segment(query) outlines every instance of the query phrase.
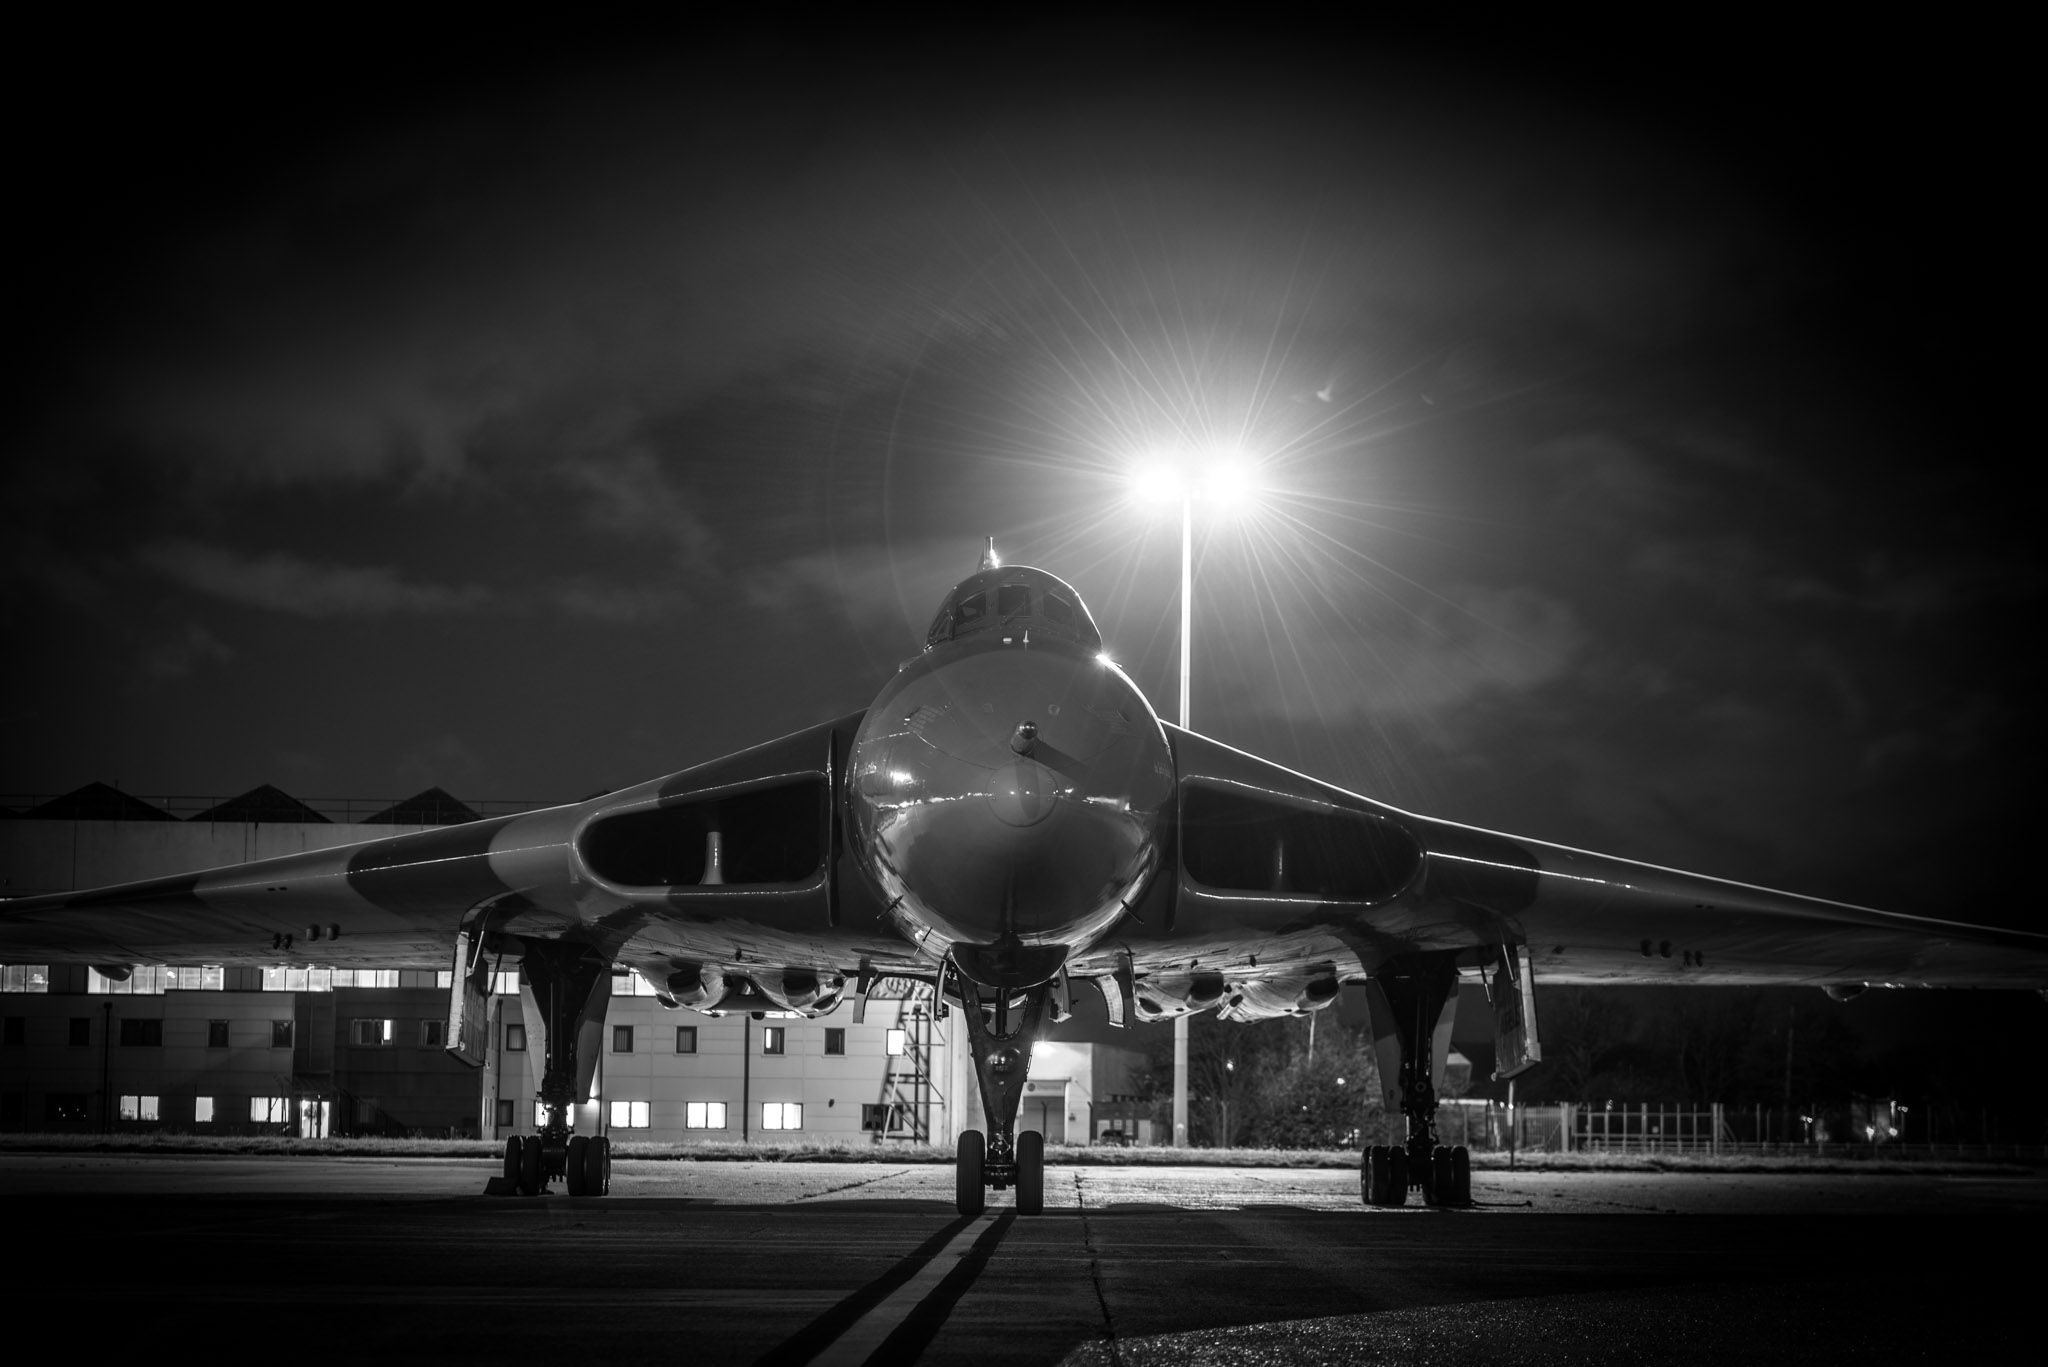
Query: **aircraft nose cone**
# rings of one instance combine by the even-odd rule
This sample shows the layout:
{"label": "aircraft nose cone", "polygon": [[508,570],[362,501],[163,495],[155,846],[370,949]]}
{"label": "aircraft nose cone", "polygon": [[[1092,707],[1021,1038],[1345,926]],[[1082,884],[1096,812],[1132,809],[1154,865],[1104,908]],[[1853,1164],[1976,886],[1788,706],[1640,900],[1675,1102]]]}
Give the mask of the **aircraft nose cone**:
{"label": "aircraft nose cone", "polygon": [[998,819],[1012,826],[1030,826],[1043,820],[1053,812],[1057,797],[1057,776],[1040,763],[1029,759],[1020,759],[997,768],[991,779],[988,801]]}

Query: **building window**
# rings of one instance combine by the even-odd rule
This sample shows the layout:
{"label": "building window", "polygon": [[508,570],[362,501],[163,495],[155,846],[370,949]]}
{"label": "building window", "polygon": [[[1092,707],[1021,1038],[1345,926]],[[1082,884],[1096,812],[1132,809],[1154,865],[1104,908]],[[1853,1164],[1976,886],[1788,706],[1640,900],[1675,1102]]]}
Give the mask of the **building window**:
{"label": "building window", "polygon": [[89,1046],[91,1042],[91,1017],[73,1017],[69,1019],[68,1036],[68,1045],[73,1046]]}
{"label": "building window", "polygon": [[885,1053],[891,1057],[902,1057],[906,1052],[907,1032],[900,1028],[891,1028],[885,1032]]}
{"label": "building window", "polygon": [[798,1103],[785,1103],[769,1102],[763,1104],[763,1116],[762,1125],[764,1130],[797,1130],[802,1128],[802,1105]]}
{"label": "building window", "polygon": [[675,1052],[679,1054],[695,1054],[697,1050],[697,1026],[676,1026]]}
{"label": "building window", "polygon": [[785,1051],[786,1027],[776,1026],[764,1026],[762,1033],[762,1052],[766,1055],[782,1055]]}
{"label": "building window", "polygon": [[895,1115],[896,1107],[892,1104],[863,1103],[861,1109],[861,1127],[862,1131],[885,1132],[898,1128]]}
{"label": "building window", "polygon": [[504,1047],[507,1052],[524,1052],[527,1047],[525,1026],[519,1023],[506,1023],[505,1028],[505,1040]]}
{"label": "building window", "polygon": [[[7,1046],[19,1046],[25,1043],[25,1016],[9,1016],[4,1018],[4,1027],[0,1027],[0,1042]],[[692,1049],[694,1052],[694,1040]]]}
{"label": "building window", "polygon": [[685,1128],[693,1130],[722,1130],[727,1128],[727,1104],[723,1102],[690,1102],[686,1104]]}
{"label": "building window", "polygon": [[275,1048],[290,1048],[293,1044],[293,1021],[289,1019],[278,1020],[274,1019],[272,1025],[271,1046]]}
{"label": "building window", "polygon": [[225,1020],[208,1020],[208,1038],[207,1043],[209,1048],[227,1048],[229,1044],[229,1022]]}
{"label": "building window", "polygon": [[155,1095],[121,1095],[119,1102],[119,1117],[125,1121],[155,1121],[159,1119],[159,1097]]}
{"label": "building window", "polygon": [[515,1121],[515,1100],[507,1098],[499,1098],[495,1104],[495,1121],[496,1127],[501,1129],[513,1127]]}
{"label": "building window", "polygon": [[643,1101],[613,1101],[610,1106],[610,1123],[613,1128],[648,1128],[650,1123],[649,1102]]}
{"label": "building window", "polygon": [[0,967],[0,992],[48,994],[48,965],[9,964]]}
{"label": "building window", "polygon": [[421,1019],[420,1024],[420,1043],[422,1047],[433,1048],[443,1047],[445,1043],[446,1020],[437,1019]]}
{"label": "building window", "polygon": [[824,1030],[824,1054],[829,1055],[844,1055],[846,1051],[846,1032],[844,1028],[829,1027]]}
{"label": "building window", "polygon": [[49,1119],[59,1122],[85,1122],[89,1115],[89,1093],[49,1093],[46,1099]]}
{"label": "building window", "polygon": [[194,1114],[195,1123],[211,1123],[214,1119],[214,1097],[201,1095],[195,1097]]}
{"label": "building window", "polygon": [[250,1097],[250,1118],[253,1123],[286,1124],[290,1117],[289,1098],[277,1096],[266,1097]]}
{"label": "building window", "polygon": [[357,1018],[352,1021],[351,1044],[358,1046],[386,1046],[393,1042],[395,1022],[391,1019]]}
{"label": "building window", "polygon": [[615,1025],[612,1031],[612,1051],[618,1053],[633,1053],[633,1039],[634,1027],[630,1025]]}
{"label": "building window", "polygon": [[162,1046],[162,1018],[148,1019],[123,1019],[120,1023],[119,1041],[122,1046]]}

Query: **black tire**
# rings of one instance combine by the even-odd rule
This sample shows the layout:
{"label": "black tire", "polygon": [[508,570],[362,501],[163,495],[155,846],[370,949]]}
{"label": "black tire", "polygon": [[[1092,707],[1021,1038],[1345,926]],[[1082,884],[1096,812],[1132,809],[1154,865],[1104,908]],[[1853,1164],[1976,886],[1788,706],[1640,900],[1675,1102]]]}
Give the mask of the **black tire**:
{"label": "black tire", "polygon": [[1462,1203],[1458,1200],[1456,1179],[1451,1149],[1446,1146],[1438,1146],[1432,1151],[1431,1168],[1434,1175],[1433,1205],[1454,1206]]}
{"label": "black tire", "polygon": [[508,1137],[505,1145],[502,1177],[516,1187],[520,1179],[522,1138],[517,1135]]}
{"label": "black tire", "polygon": [[985,1208],[986,1198],[985,1179],[986,1141],[982,1132],[970,1130],[961,1133],[956,1150],[956,1203],[959,1214],[967,1217],[978,1216]]}
{"label": "black tire", "polygon": [[1387,1205],[1390,1186],[1390,1151],[1387,1145],[1372,1145],[1367,1152],[1366,1200],[1370,1205],[1381,1206]]}
{"label": "black tire", "polygon": [[1374,1146],[1366,1146],[1361,1150],[1360,1173],[1360,1185],[1362,1201],[1368,1206],[1377,1204],[1376,1193],[1374,1188],[1373,1159]]}
{"label": "black tire", "polygon": [[567,1192],[571,1197],[580,1197],[588,1194],[585,1175],[586,1156],[591,1140],[586,1136],[578,1135],[570,1137],[566,1157],[564,1175]]}
{"label": "black tire", "polygon": [[1016,1145],[1017,1176],[1016,1181],[1016,1209],[1019,1215],[1041,1215],[1044,1207],[1045,1171],[1044,1166],[1045,1136],[1038,1131],[1025,1131],[1017,1136]]}
{"label": "black tire", "polygon": [[1466,1146],[1460,1145],[1452,1149],[1453,1197],[1455,1204],[1468,1207],[1472,1202],[1470,1152]]}
{"label": "black tire", "polygon": [[1413,1162],[1412,1166],[1425,1206],[1433,1206],[1439,1204],[1440,1185],[1438,1181],[1438,1168],[1434,1156],[1442,1151],[1440,1147],[1427,1152],[1418,1164]]}
{"label": "black tire", "polygon": [[530,1196],[538,1195],[543,1190],[542,1161],[542,1143],[539,1136],[529,1136],[521,1146],[518,1188],[521,1195]]}
{"label": "black tire", "polygon": [[1389,1206],[1404,1206],[1407,1198],[1409,1175],[1409,1164],[1405,1149],[1390,1146],[1388,1161],[1388,1187],[1385,1204]]}
{"label": "black tire", "polygon": [[602,1197],[608,1195],[611,1174],[610,1145],[608,1136],[599,1135],[591,1137],[585,1153],[584,1168],[584,1186],[587,1195]]}

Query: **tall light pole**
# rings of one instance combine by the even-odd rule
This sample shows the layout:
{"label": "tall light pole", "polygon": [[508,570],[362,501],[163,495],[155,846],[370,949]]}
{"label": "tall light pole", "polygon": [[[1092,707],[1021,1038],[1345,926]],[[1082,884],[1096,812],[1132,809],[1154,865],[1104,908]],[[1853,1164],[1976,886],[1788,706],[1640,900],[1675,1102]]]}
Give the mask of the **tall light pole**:
{"label": "tall light pole", "polygon": [[[1248,492],[1250,486],[1241,469],[1232,464],[1219,462],[1199,474],[1183,466],[1170,470],[1155,468],[1140,474],[1141,491],[1158,498],[1170,491],[1179,500],[1181,515],[1179,662],[1179,726],[1191,730],[1192,549],[1194,505],[1198,495],[1206,493],[1219,501]],[[1175,1016],[1172,1117],[1174,1146],[1185,1147],[1188,1143],[1188,1085],[1190,1028],[1188,1014]]]}
{"label": "tall light pole", "polygon": [[[1181,482],[1182,518],[1179,653],[1179,725],[1190,730],[1191,657],[1192,549],[1193,486],[1184,477]],[[1173,1086],[1172,1117],[1174,1146],[1185,1148],[1188,1143],[1188,1090],[1190,1035],[1190,1017],[1185,1012],[1175,1017],[1173,1025]]]}

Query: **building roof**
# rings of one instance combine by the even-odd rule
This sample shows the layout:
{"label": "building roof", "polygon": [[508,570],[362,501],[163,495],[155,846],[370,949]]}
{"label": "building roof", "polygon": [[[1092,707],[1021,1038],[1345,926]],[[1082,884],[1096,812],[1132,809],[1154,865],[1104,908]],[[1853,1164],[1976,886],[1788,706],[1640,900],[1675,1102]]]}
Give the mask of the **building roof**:
{"label": "building roof", "polygon": [[170,821],[178,819],[161,808],[125,793],[107,784],[95,782],[31,808],[22,815],[32,818],[59,820],[141,820]]}
{"label": "building roof", "polygon": [[187,819],[194,822],[248,822],[329,823],[329,818],[273,786],[265,784],[195,814]]}
{"label": "building roof", "polygon": [[437,786],[425,790],[363,819],[366,824],[445,825],[466,823],[480,819],[478,813]]}

